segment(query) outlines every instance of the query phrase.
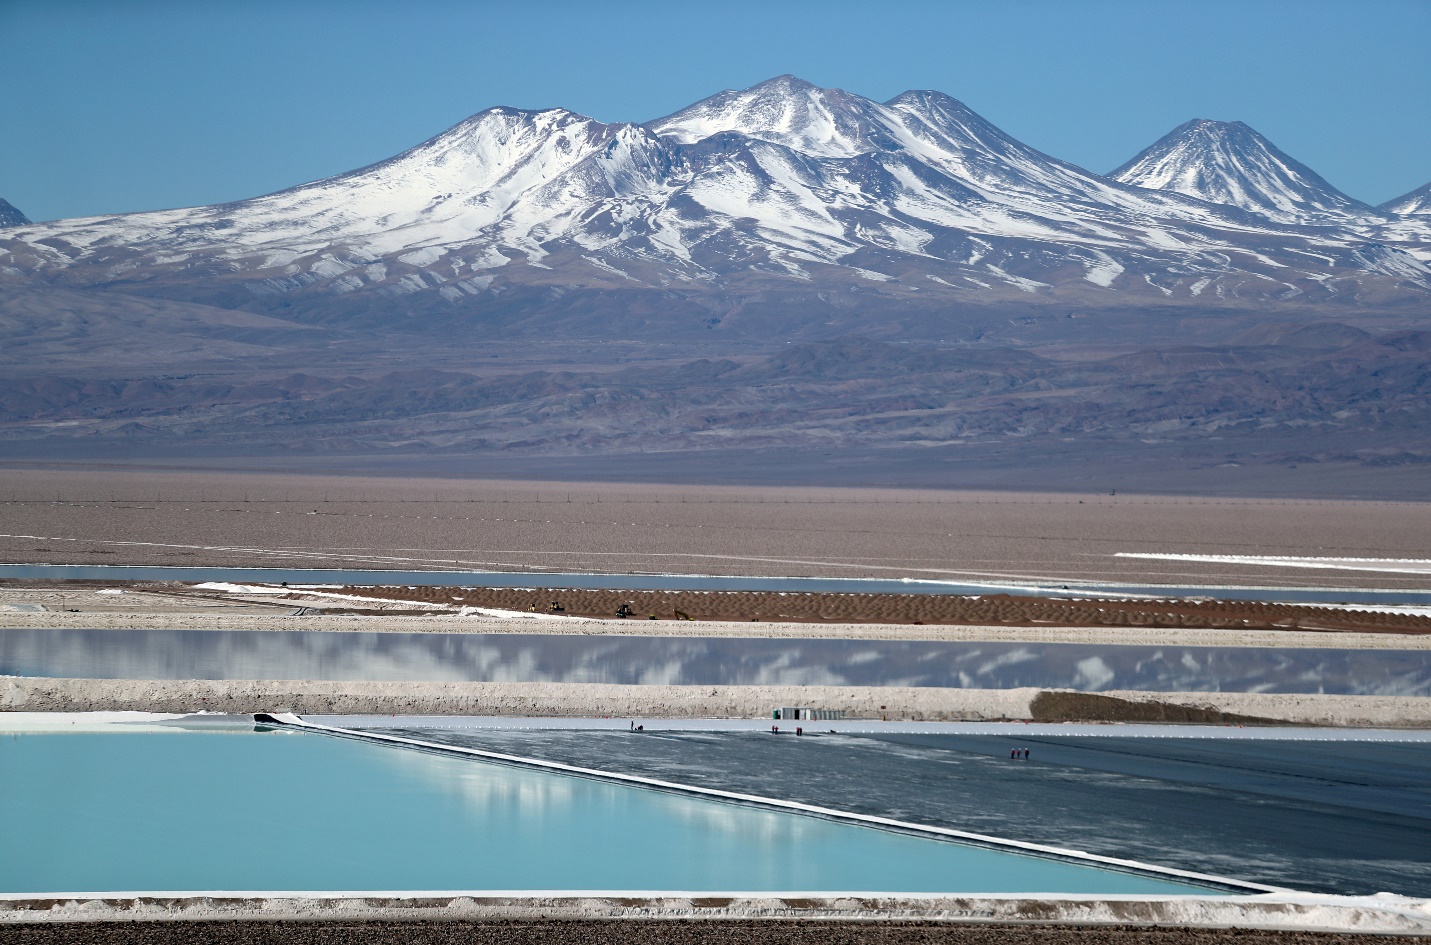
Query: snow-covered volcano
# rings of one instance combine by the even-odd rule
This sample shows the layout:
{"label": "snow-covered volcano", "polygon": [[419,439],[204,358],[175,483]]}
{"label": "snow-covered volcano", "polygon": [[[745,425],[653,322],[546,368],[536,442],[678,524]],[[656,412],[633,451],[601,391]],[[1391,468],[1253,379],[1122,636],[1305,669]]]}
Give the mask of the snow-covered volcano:
{"label": "snow-covered volcano", "polygon": [[31,222],[20,210],[4,199],[0,197],[0,227],[10,227],[24,225]]}
{"label": "snow-covered volcano", "polygon": [[1340,194],[1245,126],[1192,122],[1107,178],[1025,146],[942,92],[910,91],[883,103],[783,76],[745,90],[723,92],[650,124],[606,124],[563,110],[488,109],[387,162],[266,196],[219,206],[74,220],[10,228],[0,240],[0,278],[108,288],[267,311],[382,312],[398,298],[404,311],[529,311],[573,291],[599,294],[604,305],[620,308],[631,293],[654,293],[710,311],[727,311],[751,298],[778,298],[787,310],[849,305],[850,292],[866,312],[1013,300],[1061,305],[1190,302],[1200,305],[1282,299],[1357,305],[1370,298],[1424,297],[1431,285],[1422,241],[1376,229],[1387,217]]}
{"label": "snow-covered volcano", "polygon": [[[1030,209],[1050,210],[1028,202],[1027,197],[1057,201],[1074,200],[1135,206],[1144,211],[1160,212],[1167,202],[1120,188],[1083,169],[1041,153],[1008,136],[963,103],[938,91],[907,91],[882,105],[839,89],[822,89],[792,76],[782,76],[746,90],[723,92],[646,126],[663,138],[688,146],[722,134],[776,144],[811,159],[899,156],[935,170],[947,180],[941,186],[962,202],[1023,203]],[[1001,235],[989,226],[989,235]]]}
{"label": "snow-covered volcano", "polygon": [[823,89],[790,75],[783,75],[742,91],[726,91],[696,103],[672,115],[646,124],[653,133],[678,144],[691,145],[721,133],[734,132],[754,139],[783,145],[812,157],[846,158],[892,147],[896,143],[882,130],[879,111],[872,101],[837,89]]}
{"label": "snow-covered volcano", "polygon": [[1383,212],[1400,215],[1431,215],[1431,182],[1428,183],[1410,192],[1377,207]]}
{"label": "snow-covered volcano", "polygon": [[1273,221],[1291,224],[1335,224],[1349,221],[1368,222],[1379,216],[1374,209],[1343,194],[1309,168],[1277,149],[1270,141],[1244,123],[1197,119],[1184,123],[1109,175],[1113,179],[1140,187],[1175,192],[1213,203],[1237,207]]}

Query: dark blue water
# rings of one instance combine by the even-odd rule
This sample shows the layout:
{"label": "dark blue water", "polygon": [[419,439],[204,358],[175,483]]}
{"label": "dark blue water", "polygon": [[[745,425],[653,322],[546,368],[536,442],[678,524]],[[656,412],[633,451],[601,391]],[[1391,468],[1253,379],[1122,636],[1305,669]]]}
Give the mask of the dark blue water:
{"label": "dark blue water", "polygon": [[957,583],[899,579],[860,579],[525,572],[423,571],[62,565],[0,565],[0,579],[149,581],[158,580],[186,582],[219,581],[246,583],[339,584],[362,586],[403,585],[495,587],[549,587],[634,590],[705,590],[978,595],[998,592],[1021,596],[1103,597],[1107,596],[1206,597],[1219,599],[1314,603],[1351,603],[1397,605],[1431,605],[1431,591],[1294,588],[1265,588],[1163,585]]}
{"label": "dark blue water", "polygon": [[1016,642],[880,641],[828,639],[710,638],[582,635],[287,631],[117,630],[65,629],[0,629],[0,674],[36,677],[167,679],[266,679],[561,682],[630,684],[903,686],[990,689],[1032,687],[1094,691],[1125,689],[1173,692],[1209,691],[1431,696],[1431,650],[1162,646]]}
{"label": "dark blue water", "polygon": [[[1023,735],[1012,725],[1004,736],[918,735],[779,737],[755,733],[649,733],[474,729],[452,730],[404,726],[390,731],[410,737],[726,790],[772,796],[866,814],[993,835],[1293,888],[1351,895],[1388,891],[1406,896],[1431,897],[1431,744],[1338,740],[1329,731],[1316,741],[1237,740],[1210,738]],[[1029,748],[1030,761],[1012,761],[1010,749]]]}

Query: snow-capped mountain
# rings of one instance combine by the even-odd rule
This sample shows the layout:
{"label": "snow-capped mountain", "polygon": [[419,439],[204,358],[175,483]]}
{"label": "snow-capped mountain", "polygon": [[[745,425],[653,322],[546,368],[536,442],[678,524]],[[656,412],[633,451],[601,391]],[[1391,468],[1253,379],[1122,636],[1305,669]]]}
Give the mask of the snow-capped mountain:
{"label": "snow-capped mountain", "polygon": [[1197,119],[1184,123],[1109,175],[1113,179],[1141,187],[1180,193],[1204,201],[1236,207],[1277,222],[1292,224],[1334,224],[1351,219],[1363,223],[1378,216],[1373,208],[1343,194],[1309,168],[1279,150],[1269,140],[1242,122],[1226,122]]}
{"label": "snow-capped mountain", "polygon": [[1018,200],[1019,195],[1120,204],[1151,212],[1163,211],[1168,203],[1146,194],[1134,194],[1080,168],[1042,154],[1009,137],[962,103],[940,92],[910,90],[882,105],[844,91],[822,89],[792,76],[782,76],[746,90],[723,92],[646,126],[664,139],[688,146],[724,133],[772,143],[813,159],[848,159],[885,155],[907,157],[938,170],[950,183],[973,192],[951,194],[965,199],[1001,203],[1025,203],[1030,210],[1049,210],[1048,206]]}
{"label": "snow-capped mountain", "polygon": [[896,144],[883,130],[870,101],[838,89],[822,89],[793,76],[783,75],[743,91],[726,91],[710,97],[676,113],[645,125],[654,133],[678,144],[691,145],[723,132],[736,132],[758,140],[780,144],[813,157],[847,158],[875,150],[888,149]]}
{"label": "snow-capped mountain", "polygon": [[1399,215],[1431,215],[1431,182],[1428,183],[1406,194],[1380,205],[1378,209],[1384,212]]}
{"label": "snow-capped mountain", "polygon": [[0,198],[0,228],[24,225],[31,222],[23,213],[3,198]]}
{"label": "snow-capped mountain", "polygon": [[382,318],[397,298],[406,313],[544,311],[571,292],[594,294],[612,310],[644,309],[656,291],[662,309],[725,313],[759,298],[790,312],[858,307],[868,313],[1002,301],[1059,305],[1236,304],[1297,299],[1299,304],[1363,305],[1374,301],[1425,297],[1431,290],[1430,241],[1375,229],[1383,215],[1344,196],[1244,126],[1194,122],[1171,134],[1110,179],[1056,159],[1012,139],[956,100],[937,92],[907,92],[883,104],[784,75],[745,90],[724,92],[648,124],[604,124],[564,110],[488,109],[387,162],[270,195],[219,206],[71,220],[12,228],[0,240],[0,279],[104,288],[236,307],[343,318],[359,312]]}

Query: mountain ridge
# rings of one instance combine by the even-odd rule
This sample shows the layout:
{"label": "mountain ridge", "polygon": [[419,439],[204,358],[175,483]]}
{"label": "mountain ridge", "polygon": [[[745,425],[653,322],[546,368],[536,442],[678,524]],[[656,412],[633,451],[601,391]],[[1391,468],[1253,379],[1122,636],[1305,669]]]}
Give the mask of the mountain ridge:
{"label": "mountain ridge", "polygon": [[[108,462],[120,457],[356,468],[546,475],[793,477],[792,481],[1001,483],[1037,472],[1042,488],[1095,480],[1107,488],[1136,466],[1144,482],[1294,482],[1310,467],[1379,495],[1424,497],[1424,465],[1430,463],[1431,217],[1341,203],[1320,189],[1303,219],[1275,221],[1256,210],[1115,180],[1028,147],[943,92],[910,90],[882,103],[786,77],[710,97],[652,123],[604,123],[565,109],[489,108],[391,158],[333,177],[224,205],[13,226],[0,231],[0,429],[7,456]],[[1234,136],[1251,156],[1242,195],[1287,179],[1255,174],[1268,152],[1251,131]]]}
{"label": "mountain ridge", "polygon": [[1153,188],[1102,176],[1027,147],[945,93],[910,90],[883,103],[783,75],[743,90],[722,92],[653,122],[606,124],[564,109],[489,108],[394,157],[347,173],[230,204],[11,227],[0,238],[0,280],[120,291],[306,318],[367,317],[387,304],[428,319],[542,311],[563,294],[582,293],[616,314],[655,292],[678,310],[714,316],[760,299],[813,316],[857,304],[874,315],[971,304],[1113,308],[1157,303],[1209,309],[1298,301],[1341,311],[1422,303],[1431,292],[1431,224],[1385,214],[1344,197],[1243,125],[1233,137],[1256,158],[1248,166],[1317,185],[1315,207],[1294,219],[1180,193],[1174,177],[1127,173]]}

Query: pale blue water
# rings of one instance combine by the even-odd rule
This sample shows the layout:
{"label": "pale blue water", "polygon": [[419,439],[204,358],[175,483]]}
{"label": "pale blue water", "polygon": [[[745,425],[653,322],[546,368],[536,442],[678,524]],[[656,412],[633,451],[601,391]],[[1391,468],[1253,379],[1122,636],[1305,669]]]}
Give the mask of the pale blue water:
{"label": "pale blue water", "polygon": [[176,730],[172,733],[0,734],[0,795],[5,821],[0,836],[0,892],[375,890],[550,890],[1023,892],[1172,895],[1210,891],[1158,879],[611,784],[306,734]]}
{"label": "pale blue water", "polygon": [[1308,603],[1353,603],[1395,605],[1431,605],[1431,590],[1280,587],[1233,587],[1170,585],[1014,583],[965,583],[917,580],[859,578],[762,577],[643,574],[611,574],[531,572],[424,571],[76,565],[30,565],[0,564],[0,579],[230,582],[345,584],[359,586],[551,587],[638,590],[698,590],[979,595],[998,592],[1018,596],[1049,596],[1086,597],[1142,595]]}

